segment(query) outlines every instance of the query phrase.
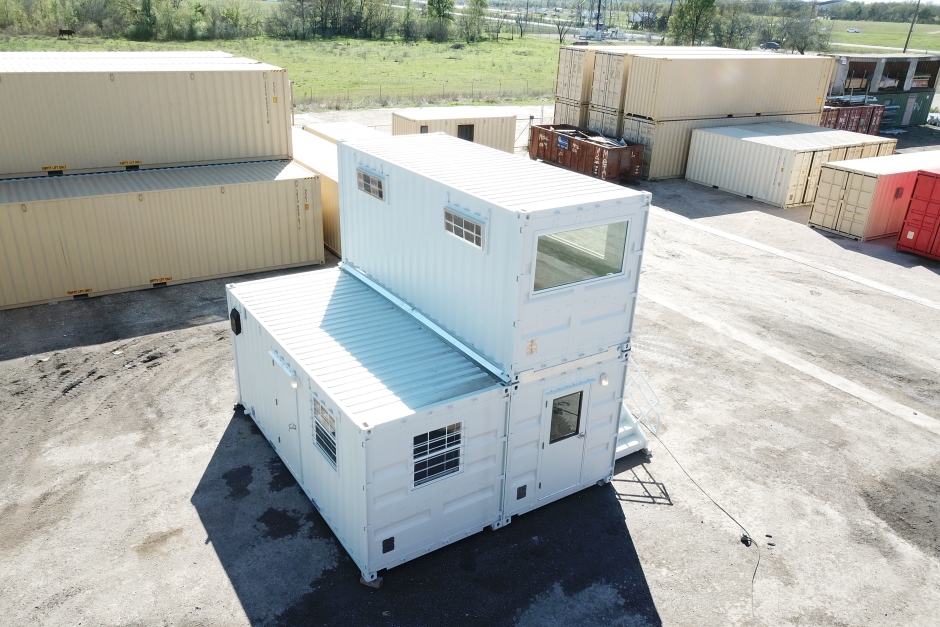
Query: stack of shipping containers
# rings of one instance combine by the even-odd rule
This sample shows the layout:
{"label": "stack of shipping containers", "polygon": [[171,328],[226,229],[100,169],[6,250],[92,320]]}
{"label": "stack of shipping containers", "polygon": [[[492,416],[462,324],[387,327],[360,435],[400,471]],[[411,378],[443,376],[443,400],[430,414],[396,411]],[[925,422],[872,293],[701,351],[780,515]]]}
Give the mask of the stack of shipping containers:
{"label": "stack of shipping containers", "polygon": [[489,527],[497,529],[524,513],[612,477],[615,457],[643,444],[621,444],[621,407],[651,195],[437,134],[353,141],[338,144],[344,263],[331,269],[230,286],[228,296],[240,403],[258,424],[368,581],[376,582],[378,570],[390,568]]}
{"label": "stack of shipping containers", "polygon": [[586,126],[591,94],[595,49],[582,46],[564,46],[560,48],[555,90],[554,124],[566,124],[582,128]]}
{"label": "stack of shipping containers", "polygon": [[827,161],[840,161],[893,154],[897,140],[794,123],[764,123],[735,127],[697,129],[692,132],[686,175],[688,180],[781,207],[790,207],[813,203],[820,170]]}
{"label": "stack of shipping containers", "polygon": [[940,150],[936,150],[846,161],[837,161],[825,164],[820,173],[818,189],[809,220],[811,226],[862,241],[896,235],[900,232],[910,203],[919,171],[940,167]]}
{"label": "stack of shipping containers", "polygon": [[290,84],[283,69],[222,53],[121,53],[5,53],[0,56],[0,106],[5,124],[0,139],[0,229],[4,234],[4,270],[0,279],[0,308],[269,269],[323,261],[319,182],[314,174],[289,162],[292,154]]}
{"label": "stack of shipping containers", "polygon": [[883,116],[880,122],[881,128],[890,128],[921,125],[926,123],[935,93],[940,65],[940,56],[927,54],[859,54],[835,54],[836,65],[830,89],[829,103],[843,105],[864,105],[875,104],[884,106]]}

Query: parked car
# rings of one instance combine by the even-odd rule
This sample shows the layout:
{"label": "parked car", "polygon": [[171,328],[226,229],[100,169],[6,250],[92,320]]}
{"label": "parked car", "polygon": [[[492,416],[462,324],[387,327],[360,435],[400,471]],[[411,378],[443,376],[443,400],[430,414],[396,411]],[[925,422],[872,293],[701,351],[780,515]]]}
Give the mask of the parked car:
{"label": "parked car", "polygon": [[777,50],[781,49],[781,45],[779,43],[772,41],[760,44],[759,48],[769,50]]}
{"label": "parked car", "polygon": [[853,28],[848,28],[846,32],[849,33],[859,33],[861,32],[859,28]]}

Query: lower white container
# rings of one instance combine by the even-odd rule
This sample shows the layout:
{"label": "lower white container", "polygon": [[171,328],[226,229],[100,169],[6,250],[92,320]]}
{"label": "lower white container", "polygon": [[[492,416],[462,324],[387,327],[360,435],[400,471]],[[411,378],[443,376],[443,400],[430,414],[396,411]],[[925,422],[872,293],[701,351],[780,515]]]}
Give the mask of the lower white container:
{"label": "lower white container", "polygon": [[518,381],[505,382],[448,336],[432,330],[412,314],[411,308],[373,286],[367,278],[343,267],[227,286],[227,299],[231,321],[239,400],[285,463],[368,581],[377,580],[378,573],[489,527],[500,528],[516,516],[612,477],[616,449],[626,362],[619,348],[543,370],[523,372]]}
{"label": "lower white container", "polygon": [[898,234],[902,227],[919,170],[940,168],[940,150],[928,151],[829,163],[822,165],[818,189],[809,220],[811,226],[863,241]]}
{"label": "lower white container", "polygon": [[820,169],[828,161],[861,158],[893,153],[897,140],[863,134],[793,123],[764,123],[741,126],[693,130],[686,174],[688,180],[780,207],[789,207],[813,203]]}
{"label": "lower white container", "polygon": [[506,108],[498,107],[430,107],[394,111],[392,115],[392,135],[418,134],[439,132],[510,153],[514,152],[516,129],[516,113],[507,114]]}
{"label": "lower white container", "polygon": [[321,198],[324,245],[335,254],[342,257],[340,226],[340,214],[338,194],[338,160],[335,142],[331,142],[318,135],[293,127],[293,145],[294,161],[319,175]]}
{"label": "lower white container", "polygon": [[271,269],[322,263],[324,259],[318,178],[312,172],[284,160],[258,163],[164,169],[0,181],[0,309],[43,302],[77,298]]}
{"label": "lower white container", "polygon": [[746,124],[787,121],[811,125],[818,125],[820,114],[809,114],[713,118],[661,121],[657,121],[624,115],[621,133],[624,139],[645,145],[642,176],[651,180],[685,177],[692,131],[701,128],[713,128]]}

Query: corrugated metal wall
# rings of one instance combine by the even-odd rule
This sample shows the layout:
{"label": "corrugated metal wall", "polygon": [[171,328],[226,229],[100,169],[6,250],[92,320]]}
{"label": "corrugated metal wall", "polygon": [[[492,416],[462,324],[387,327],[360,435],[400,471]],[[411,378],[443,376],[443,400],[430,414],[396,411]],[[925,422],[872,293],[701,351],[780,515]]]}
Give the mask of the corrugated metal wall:
{"label": "corrugated metal wall", "polygon": [[166,171],[134,172],[0,182],[0,250],[5,262],[0,267],[0,308],[147,287],[155,283],[172,283],[291,266],[324,262],[319,181],[313,174],[293,164],[272,162],[260,164],[209,166]]}
{"label": "corrugated metal wall", "polygon": [[452,118],[443,118],[436,116],[422,119],[420,111],[407,114],[392,112],[392,135],[419,134],[422,126],[428,126],[428,133],[442,132],[453,137],[458,137],[458,125],[473,125],[473,143],[504,151],[510,153],[514,152],[516,120],[515,115],[476,117],[455,107]]}
{"label": "corrugated metal wall", "polygon": [[[139,60],[125,67],[117,60],[100,60],[103,70],[41,71],[18,71],[0,58],[0,109],[8,122],[0,136],[0,177],[45,175],[50,169],[71,172],[122,170],[127,166],[150,167],[290,158],[291,152],[291,105],[287,71],[257,63],[168,62],[164,60]],[[47,69],[59,62],[51,59],[40,64]]]}
{"label": "corrugated metal wall", "polygon": [[573,47],[563,46],[559,51],[559,58],[555,94],[558,99],[576,103],[585,104],[590,100],[594,67],[594,50],[584,47]]}
{"label": "corrugated metal wall", "polygon": [[589,106],[588,114],[587,129],[598,132],[609,137],[621,137],[621,132],[622,118],[617,110],[606,109],[595,107],[593,104]]}
{"label": "corrugated metal wall", "polygon": [[336,145],[310,132],[294,128],[293,135],[294,160],[303,166],[319,175],[323,224],[323,236],[325,246],[338,256],[342,256],[338,190],[338,169]]}
{"label": "corrugated metal wall", "polygon": [[554,105],[553,123],[557,124],[568,124],[582,128],[586,128],[589,105],[557,99]]}

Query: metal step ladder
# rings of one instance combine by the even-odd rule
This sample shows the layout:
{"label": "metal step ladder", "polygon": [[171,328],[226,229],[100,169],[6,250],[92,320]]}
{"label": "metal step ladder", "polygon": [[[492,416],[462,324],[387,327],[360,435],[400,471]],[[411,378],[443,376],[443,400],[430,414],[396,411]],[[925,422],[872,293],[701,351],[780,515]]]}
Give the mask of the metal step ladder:
{"label": "metal step ladder", "polygon": [[631,356],[628,359],[627,371],[624,388],[624,396],[621,409],[615,458],[619,459],[635,452],[648,449],[648,439],[640,427],[641,422],[653,435],[657,433],[661,426],[661,417],[657,409],[660,399]]}

